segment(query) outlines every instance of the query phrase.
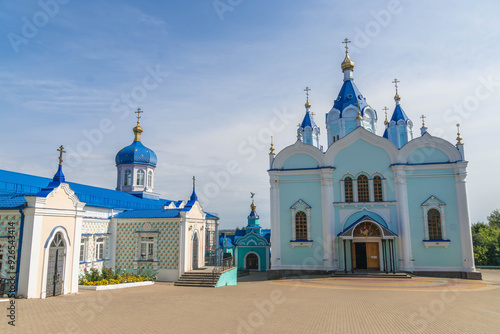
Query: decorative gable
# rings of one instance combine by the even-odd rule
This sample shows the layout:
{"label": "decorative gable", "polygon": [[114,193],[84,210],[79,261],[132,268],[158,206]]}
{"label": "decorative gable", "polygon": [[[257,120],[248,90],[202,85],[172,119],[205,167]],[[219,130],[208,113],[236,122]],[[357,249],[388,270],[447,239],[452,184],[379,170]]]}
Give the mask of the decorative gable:
{"label": "decorative gable", "polygon": [[263,237],[257,234],[252,231],[252,232],[248,233],[244,236],[239,238],[236,242],[237,247],[238,246],[269,246],[269,244],[267,240]]}
{"label": "decorative gable", "polygon": [[445,203],[440,200],[436,197],[434,196],[430,196],[426,201],[421,204],[421,206],[434,207],[441,207],[446,205]]}
{"label": "decorative gable", "polygon": [[291,209],[298,211],[307,211],[311,209],[311,208],[307,203],[300,199],[300,200],[296,202],[296,203],[291,206]]}

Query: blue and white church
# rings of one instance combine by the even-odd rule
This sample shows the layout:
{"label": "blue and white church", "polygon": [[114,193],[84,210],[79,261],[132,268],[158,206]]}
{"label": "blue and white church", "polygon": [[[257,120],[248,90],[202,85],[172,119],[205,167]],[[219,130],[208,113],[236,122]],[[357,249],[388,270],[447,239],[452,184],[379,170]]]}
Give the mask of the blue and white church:
{"label": "blue and white church", "polygon": [[305,116],[297,131],[297,141],[276,154],[271,146],[269,174],[271,210],[271,259],[270,278],[309,272],[337,272],[341,273],[365,271],[421,273],[464,278],[480,277],[475,268],[466,188],[467,162],[464,153],[464,146],[459,132],[456,145],[428,133],[424,122],[418,137],[413,130],[413,123],[404,110],[398,90],[398,79],[394,80],[396,90],[394,110],[390,119],[385,118],[383,135],[377,135],[377,111],[371,107],[354,82],[354,63],[350,58],[346,45],[345,59],[342,63],[343,83],[331,109],[326,114],[326,131],[328,147],[324,149],[320,144],[320,129],[313,118],[308,87]]}

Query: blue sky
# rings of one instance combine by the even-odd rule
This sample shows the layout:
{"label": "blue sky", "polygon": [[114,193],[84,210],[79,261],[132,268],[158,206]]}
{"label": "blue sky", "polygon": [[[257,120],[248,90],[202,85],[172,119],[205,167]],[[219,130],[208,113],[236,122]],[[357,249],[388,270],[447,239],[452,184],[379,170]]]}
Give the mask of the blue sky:
{"label": "blue sky", "polygon": [[468,180],[471,221],[484,220],[498,205],[500,183],[494,175],[500,168],[500,150],[495,136],[499,122],[500,84],[498,2],[482,1],[479,5],[469,1],[261,1],[257,0],[107,1],[44,0],[38,1],[0,1],[0,97],[3,121],[0,168],[49,177],[57,170],[57,146],[64,144],[68,152],[65,171],[68,180],[109,188],[116,187],[115,154],[133,140],[134,111],[139,105],[143,110],[143,143],[157,152],[156,190],[168,199],[188,199],[192,174],[198,178],[198,192],[207,210],[219,213],[223,227],[244,226],[249,210],[249,193],[254,191],[263,226],[269,226],[268,137],[272,131],[278,151],[294,142],[296,125],[303,118],[304,86],[311,86],[311,103],[322,132],[322,144],[326,147],[324,114],[329,111],[342,83],[340,64],[343,59],[342,39],[351,38],[351,57],[356,64],[354,75],[358,87],[372,107],[379,111],[379,135],[383,128],[382,107],[394,108],[392,79],[399,78],[403,108],[415,124],[414,135],[419,133],[419,115],[426,114],[429,131],[455,143],[457,121],[462,124],[461,130],[469,163]]}

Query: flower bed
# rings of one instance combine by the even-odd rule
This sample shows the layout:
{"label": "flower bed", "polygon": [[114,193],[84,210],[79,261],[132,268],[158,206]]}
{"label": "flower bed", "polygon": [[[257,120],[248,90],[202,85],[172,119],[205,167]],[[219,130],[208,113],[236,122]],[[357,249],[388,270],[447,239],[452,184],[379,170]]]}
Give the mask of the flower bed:
{"label": "flower bed", "polygon": [[151,282],[156,280],[156,272],[137,270],[139,271],[135,271],[115,270],[108,268],[104,268],[100,271],[94,268],[91,268],[90,271],[85,270],[84,274],[80,275],[79,282],[79,286],[100,286],[115,285],[127,283],[132,283]]}

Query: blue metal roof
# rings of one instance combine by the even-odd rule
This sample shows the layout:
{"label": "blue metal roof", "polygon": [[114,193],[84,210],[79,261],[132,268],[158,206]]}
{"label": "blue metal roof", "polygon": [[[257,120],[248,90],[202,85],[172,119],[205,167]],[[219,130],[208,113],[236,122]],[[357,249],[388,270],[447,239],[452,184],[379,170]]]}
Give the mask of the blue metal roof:
{"label": "blue metal roof", "polygon": [[134,141],[130,146],[125,147],[117,153],[115,160],[116,165],[132,163],[137,164],[143,164],[150,165],[156,168],[157,161],[157,157],[155,153],[150,149],[146,147],[139,141]]}
{"label": "blue metal roof", "polygon": [[404,111],[400,105],[398,104],[395,109],[392,116],[391,121],[393,121],[398,122],[399,120],[408,121],[409,119]]}
{"label": "blue metal roof", "polygon": [[206,218],[217,219],[217,220],[220,219],[218,216],[212,213],[210,213],[206,212]]}
{"label": "blue metal roof", "polygon": [[151,209],[149,210],[133,210],[121,212],[113,217],[119,219],[140,218],[175,218],[180,217],[180,209]]}
{"label": "blue metal roof", "polygon": [[301,129],[302,127],[303,129],[308,126],[312,128],[318,127],[317,126],[312,117],[309,111],[307,111],[305,116],[301,125]]}
{"label": "blue metal roof", "polygon": [[351,105],[357,106],[355,103],[359,102],[359,107],[361,110],[361,115],[364,115],[363,109],[368,106],[365,99],[360,92],[352,80],[345,80],[338,96],[334,103],[333,107],[341,112],[340,117],[342,117],[342,113],[344,109]]}
{"label": "blue metal roof", "polygon": [[384,138],[388,139],[388,131],[386,128],[383,135],[383,139]]}
{"label": "blue metal roof", "polygon": [[[80,201],[85,202],[87,206],[121,209],[127,210],[134,209],[163,209],[164,205],[169,205],[172,201],[164,199],[155,200],[153,199],[140,198],[124,192],[108,189],[95,187],[71,182],[67,182],[78,197]],[[33,196],[39,194],[43,188],[49,188],[48,185],[55,181],[48,178],[2,170],[0,168],[0,201],[6,205],[15,205],[7,207],[18,207],[20,201],[26,202],[23,196]]]}

